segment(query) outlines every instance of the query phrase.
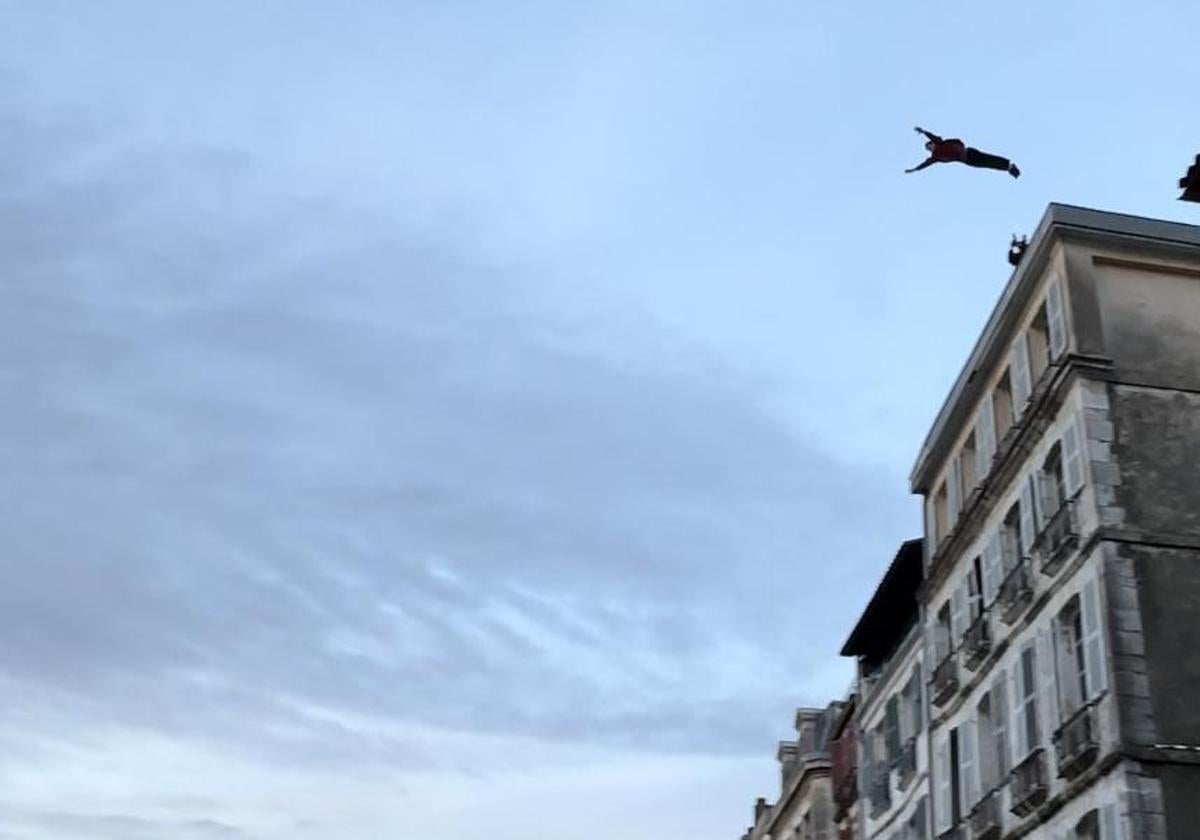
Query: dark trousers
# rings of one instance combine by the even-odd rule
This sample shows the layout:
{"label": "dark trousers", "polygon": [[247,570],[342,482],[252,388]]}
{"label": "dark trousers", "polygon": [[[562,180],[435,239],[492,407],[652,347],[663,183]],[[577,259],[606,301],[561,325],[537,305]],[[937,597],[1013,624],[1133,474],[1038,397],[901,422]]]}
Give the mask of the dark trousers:
{"label": "dark trousers", "polygon": [[964,162],[969,166],[980,168],[987,168],[1005,171],[1009,170],[1011,164],[1007,158],[983,152],[971,147],[966,147],[966,157]]}

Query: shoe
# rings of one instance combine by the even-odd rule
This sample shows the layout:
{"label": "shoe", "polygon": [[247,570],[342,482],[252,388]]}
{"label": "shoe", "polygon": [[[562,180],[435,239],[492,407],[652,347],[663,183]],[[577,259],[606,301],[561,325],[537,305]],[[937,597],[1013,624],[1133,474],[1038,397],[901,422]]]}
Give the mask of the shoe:
{"label": "shoe", "polygon": [[1008,171],[1011,176],[1015,178],[1019,178],[1020,174],[1019,168],[1014,164],[1010,164]]}

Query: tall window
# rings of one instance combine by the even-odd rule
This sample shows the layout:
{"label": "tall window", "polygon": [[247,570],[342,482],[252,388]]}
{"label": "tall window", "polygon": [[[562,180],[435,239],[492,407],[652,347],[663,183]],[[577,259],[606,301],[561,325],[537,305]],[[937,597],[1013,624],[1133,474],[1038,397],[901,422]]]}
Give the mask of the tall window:
{"label": "tall window", "polygon": [[1066,500],[1067,496],[1062,457],[1062,449],[1060,443],[1055,442],[1044,462],[1041,470],[1040,493],[1044,514],[1044,518],[1047,522],[1059,509]]}
{"label": "tall window", "polygon": [[1006,369],[995,389],[993,396],[994,423],[996,440],[1002,440],[1015,421],[1012,387],[1009,371]]}
{"label": "tall window", "polygon": [[1037,675],[1035,645],[1031,641],[1022,650],[1014,667],[1012,682],[1013,710],[1014,762],[1019,762],[1028,756],[1038,744],[1039,740],[1037,698]]}
{"label": "tall window", "polygon": [[934,510],[936,529],[936,542],[940,543],[950,530],[950,516],[947,486],[944,481],[939,487],[935,495]]}
{"label": "tall window", "polygon": [[1054,644],[1056,663],[1055,671],[1060,707],[1064,715],[1069,715],[1083,704],[1095,698],[1107,685],[1107,679],[1103,637],[1100,621],[1098,584],[1095,577],[1084,582],[1081,593],[1071,598],[1054,620]]}
{"label": "tall window", "polygon": [[978,461],[976,441],[976,433],[973,429],[961,449],[959,456],[961,466],[960,470],[962,486],[962,492],[964,499],[975,489],[982,477],[978,472]]}
{"label": "tall window", "polygon": [[969,627],[981,616],[983,609],[983,602],[984,582],[982,557],[977,555],[973,560],[968,575],[968,601],[967,626]]}
{"label": "tall window", "polygon": [[938,611],[936,623],[934,629],[934,655],[936,663],[940,664],[953,650],[952,633],[951,608],[948,600]]}
{"label": "tall window", "polygon": [[1051,362],[1048,323],[1045,303],[1043,302],[1027,332],[1029,359],[1033,382],[1037,383]]}
{"label": "tall window", "polygon": [[1005,574],[1015,568],[1021,556],[1021,540],[1020,536],[1021,528],[1021,512],[1019,503],[1015,503],[1009,509],[1001,526],[1000,535],[1001,567]]}

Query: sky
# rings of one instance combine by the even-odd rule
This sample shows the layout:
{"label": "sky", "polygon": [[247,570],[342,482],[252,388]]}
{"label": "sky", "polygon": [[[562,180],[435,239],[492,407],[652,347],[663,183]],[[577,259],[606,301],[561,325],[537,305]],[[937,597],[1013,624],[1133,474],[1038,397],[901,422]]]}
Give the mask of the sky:
{"label": "sky", "polygon": [[[1197,4],[966,3],[628,2],[73,2],[0,0],[0,837],[4,840],[467,840],[736,838],[750,821],[754,797],[778,792],[774,752],[798,705],[821,705],[846,693],[853,667],[837,653],[899,543],[922,527],[905,479],[917,448],[1006,280],[1009,236],[1031,232],[1050,200],[1200,223],[1174,184],[1200,146],[1194,42]],[[924,156],[914,123],[1016,160],[1022,178],[949,166],[903,175]]]}

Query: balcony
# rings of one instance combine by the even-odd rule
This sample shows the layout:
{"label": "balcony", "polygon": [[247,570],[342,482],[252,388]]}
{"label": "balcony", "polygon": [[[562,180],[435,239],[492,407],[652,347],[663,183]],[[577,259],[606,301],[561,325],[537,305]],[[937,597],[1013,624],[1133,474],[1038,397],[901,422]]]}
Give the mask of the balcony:
{"label": "balcony", "polygon": [[1084,705],[1067,719],[1054,734],[1053,739],[1059,776],[1068,779],[1075,778],[1094,762],[1099,752],[1099,742],[1094,705]]}
{"label": "balcony", "polygon": [[959,686],[958,668],[955,654],[951,651],[934,670],[931,683],[932,687],[932,702],[937,706],[945,705],[954,695]]}
{"label": "balcony", "polygon": [[914,736],[905,741],[891,767],[898,773],[897,786],[899,790],[904,790],[915,776],[917,771],[917,738]]}
{"label": "balcony", "polygon": [[1000,837],[1003,829],[1000,796],[999,789],[986,793],[975,806],[969,814],[969,822],[973,840],[995,840]]}
{"label": "balcony", "polygon": [[880,764],[873,767],[867,782],[868,786],[868,796],[870,800],[870,817],[875,818],[887,811],[891,807],[890,786],[890,771],[887,765]]}
{"label": "balcony", "polygon": [[1045,754],[1043,749],[1037,748],[1014,768],[1010,775],[1008,785],[1010,793],[1010,811],[1021,818],[1033,813],[1047,798],[1047,776],[1045,764]]}
{"label": "balcony", "polygon": [[964,667],[974,670],[984,661],[991,649],[992,643],[988,615],[986,611],[981,613],[968,628],[964,635],[961,647]]}
{"label": "balcony", "polygon": [[1032,577],[1029,570],[1029,561],[1022,557],[1008,574],[1001,585],[997,600],[997,604],[1002,621],[1007,625],[1014,624],[1032,600],[1033,592]]}
{"label": "balcony", "polygon": [[958,824],[937,835],[937,840],[966,840],[966,831],[962,825]]}
{"label": "balcony", "polygon": [[1078,522],[1075,501],[1067,501],[1062,504],[1042,530],[1033,546],[1033,552],[1038,570],[1043,574],[1051,576],[1057,573],[1078,541]]}

